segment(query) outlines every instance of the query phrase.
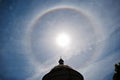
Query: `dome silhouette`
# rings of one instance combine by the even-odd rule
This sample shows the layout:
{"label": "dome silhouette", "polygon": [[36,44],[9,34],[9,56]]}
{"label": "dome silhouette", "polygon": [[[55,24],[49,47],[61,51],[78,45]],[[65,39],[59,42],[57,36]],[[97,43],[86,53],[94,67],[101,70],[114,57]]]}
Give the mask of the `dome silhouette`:
{"label": "dome silhouette", "polygon": [[83,74],[81,74],[77,71],[68,66],[69,65],[64,65],[64,62],[61,58],[59,61],[59,65],[55,66],[52,70],[51,68],[51,71],[44,76],[43,76],[42,80],[84,80],[84,77],[81,75]]}

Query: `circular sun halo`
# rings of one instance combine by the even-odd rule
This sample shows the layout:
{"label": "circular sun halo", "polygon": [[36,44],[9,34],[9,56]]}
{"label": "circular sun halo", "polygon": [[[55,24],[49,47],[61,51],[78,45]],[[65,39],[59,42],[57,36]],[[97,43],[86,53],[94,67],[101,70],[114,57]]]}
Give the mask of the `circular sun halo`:
{"label": "circular sun halo", "polygon": [[71,41],[70,40],[69,34],[68,36],[66,33],[62,33],[58,35],[57,34],[56,41],[57,45],[61,47],[68,47],[69,46]]}

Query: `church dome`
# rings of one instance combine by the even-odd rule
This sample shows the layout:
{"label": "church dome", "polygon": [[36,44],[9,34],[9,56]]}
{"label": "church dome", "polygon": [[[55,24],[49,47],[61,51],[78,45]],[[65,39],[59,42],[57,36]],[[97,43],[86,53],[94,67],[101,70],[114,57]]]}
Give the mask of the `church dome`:
{"label": "church dome", "polygon": [[45,75],[42,79],[43,80],[84,80],[83,76],[78,72],[67,65],[64,65],[64,62],[61,58],[59,61],[59,65],[55,66],[53,69],[52,68],[50,72]]}

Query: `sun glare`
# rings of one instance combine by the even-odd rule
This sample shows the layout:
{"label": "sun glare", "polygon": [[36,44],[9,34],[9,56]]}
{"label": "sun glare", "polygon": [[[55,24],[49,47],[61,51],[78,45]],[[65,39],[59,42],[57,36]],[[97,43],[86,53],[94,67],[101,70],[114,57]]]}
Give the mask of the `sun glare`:
{"label": "sun glare", "polygon": [[69,46],[71,41],[70,40],[70,36],[68,34],[64,33],[61,33],[57,35],[56,40],[56,44],[61,47],[68,47]]}

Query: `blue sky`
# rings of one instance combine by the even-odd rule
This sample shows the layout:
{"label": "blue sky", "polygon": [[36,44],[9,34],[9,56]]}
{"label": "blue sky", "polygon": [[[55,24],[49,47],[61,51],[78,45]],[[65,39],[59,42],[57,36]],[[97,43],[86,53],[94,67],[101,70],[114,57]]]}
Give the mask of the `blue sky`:
{"label": "blue sky", "polygon": [[[120,0],[0,0],[0,80],[41,80],[44,75],[51,70],[54,66],[58,65],[57,61],[59,60],[60,56],[65,60],[65,63],[78,71],[84,76],[85,80],[111,80],[114,73],[114,64],[120,62],[120,22],[120,15],[119,17],[120,9]],[[63,32],[68,34],[71,39],[71,45],[65,48],[62,48],[56,44],[55,40],[58,34],[63,33]]]}

